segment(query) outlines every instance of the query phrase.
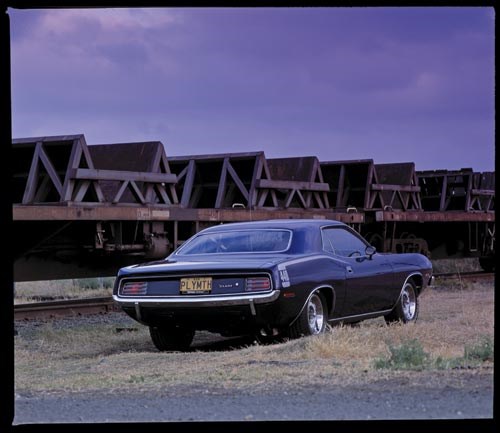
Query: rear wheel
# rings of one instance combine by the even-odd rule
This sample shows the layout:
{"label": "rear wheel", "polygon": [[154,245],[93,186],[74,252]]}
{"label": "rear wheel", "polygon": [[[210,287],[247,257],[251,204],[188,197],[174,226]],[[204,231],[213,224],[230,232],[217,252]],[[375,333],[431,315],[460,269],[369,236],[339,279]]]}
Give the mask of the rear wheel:
{"label": "rear wheel", "polygon": [[149,329],[151,338],[156,348],[161,351],[187,351],[194,337],[194,330],[180,327],[156,327],[150,326]]}
{"label": "rear wheel", "polygon": [[404,323],[407,323],[416,321],[419,313],[419,301],[415,284],[411,281],[407,281],[404,286],[399,299],[396,305],[392,311],[384,317],[386,322],[389,323],[400,321]]}
{"label": "rear wheel", "polygon": [[309,299],[299,316],[291,326],[289,332],[291,338],[297,338],[303,336],[317,335],[322,333],[326,330],[327,316],[327,307],[325,297],[319,292],[315,292]]}

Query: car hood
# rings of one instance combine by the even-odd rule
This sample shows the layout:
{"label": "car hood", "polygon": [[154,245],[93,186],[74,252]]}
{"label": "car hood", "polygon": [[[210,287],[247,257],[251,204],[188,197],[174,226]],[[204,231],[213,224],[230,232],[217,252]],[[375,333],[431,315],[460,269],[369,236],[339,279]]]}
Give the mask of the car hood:
{"label": "car hood", "polygon": [[256,269],[267,269],[273,267],[279,263],[295,257],[290,255],[281,255],[278,257],[274,255],[257,255],[250,257],[246,255],[232,254],[229,256],[226,254],[217,255],[212,253],[211,255],[201,255],[194,257],[181,256],[177,257],[169,257],[164,260],[139,264],[122,268],[119,272],[119,276],[141,273],[145,274],[193,271],[235,270]]}

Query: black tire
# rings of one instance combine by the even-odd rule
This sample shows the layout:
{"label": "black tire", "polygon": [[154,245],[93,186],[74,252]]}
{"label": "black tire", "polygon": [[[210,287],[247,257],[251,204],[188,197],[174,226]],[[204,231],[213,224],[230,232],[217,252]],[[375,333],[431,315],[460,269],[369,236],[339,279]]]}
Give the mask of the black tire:
{"label": "black tire", "polygon": [[324,295],[320,292],[314,292],[307,302],[305,306],[298,317],[289,328],[289,334],[290,338],[298,338],[302,336],[318,335],[324,332],[326,328],[328,312],[326,301]]}
{"label": "black tire", "polygon": [[254,337],[256,342],[261,345],[271,345],[285,342],[286,340],[286,335],[268,336],[264,336],[259,333],[258,333],[254,335]]}
{"label": "black tire", "polygon": [[417,320],[419,312],[419,299],[415,284],[411,281],[407,281],[404,286],[396,304],[392,311],[388,314],[384,316],[386,323],[400,322],[405,323],[414,322]]}
{"label": "black tire", "polygon": [[187,351],[191,344],[195,334],[194,330],[178,327],[156,327],[150,326],[149,329],[151,338],[156,348],[161,351]]}

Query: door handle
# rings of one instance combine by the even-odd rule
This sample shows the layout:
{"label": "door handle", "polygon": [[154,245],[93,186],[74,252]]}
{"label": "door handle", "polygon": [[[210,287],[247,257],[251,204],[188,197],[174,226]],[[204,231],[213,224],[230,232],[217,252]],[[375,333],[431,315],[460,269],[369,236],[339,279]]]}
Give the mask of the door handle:
{"label": "door handle", "polygon": [[346,269],[348,273],[353,273],[353,270],[351,266],[347,266]]}

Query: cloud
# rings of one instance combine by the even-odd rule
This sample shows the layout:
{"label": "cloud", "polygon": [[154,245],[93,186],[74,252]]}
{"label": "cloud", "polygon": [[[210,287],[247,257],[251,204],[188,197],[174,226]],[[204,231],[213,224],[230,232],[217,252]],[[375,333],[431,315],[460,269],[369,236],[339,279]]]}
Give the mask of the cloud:
{"label": "cloud", "polygon": [[175,14],[171,10],[165,9],[148,8],[144,9],[129,9],[121,8],[117,9],[107,8],[97,8],[93,9],[59,9],[48,11],[41,16],[39,29],[42,33],[64,36],[76,33],[90,25],[95,28],[99,28],[106,33],[110,34],[120,32],[121,36],[128,37],[128,32],[151,30],[158,28],[162,28],[176,22]]}
{"label": "cloud", "polygon": [[[23,131],[43,129],[43,116],[50,118],[50,126],[72,127],[91,135],[89,142],[113,141],[113,130],[119,142],[128,137],[163,140],[180,153],[203,153],[205,148],[231,152],[266,147],[277,154],[293,149],[295,153],[328,150],[335,143],[347,144],[341,151],[343,159],[348,159],[349,152],[357,158],[364,152],[369,156],[383,144],[395,155],[401,151],[396,142],[432,143],[432,151],[436,150],[436,136],[444,143],[458,143],[466,149],[463,137],[493,147],[492,134],[482,131],[485,127],[491,132],[494,127],[494,23],[488,8],[176,8],[172,9],[99,9],[28,11],[12,11],[12,50],[14,131],[17,136],[27,136]],[[491,164],[491,154],[480,152],[487,164]]]}
{"label": "cloud", "polygon": [[[38,65],[49,69],[52,64],[55,70],[62,65],[65,69],[84,68],[84,73],[88,73],[90,68],[85,66],[90,64],[97,73],[101,70],[107,70],[118,63],[133,64],[139,62],[143,63],[151,57],[150,48],[155,34],[168,32],[169,27],[181,24],[182,19],[176,12],[169,9],[97,9],[59,9],[39,11],[10,11],[14,29],[12,38],[14,55],[21,50],[21,56],[14,57],[14,61],[18,61],[21,57],[28,62],[32,55],[39,60]],[[43,59],[48,54],[50,62]],[[131,55],[125,55],[128,49]]]}

